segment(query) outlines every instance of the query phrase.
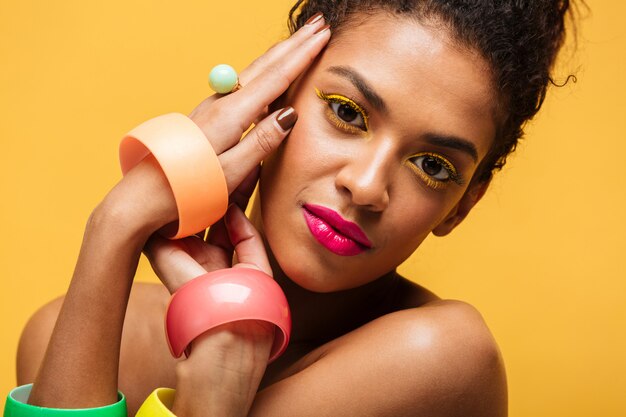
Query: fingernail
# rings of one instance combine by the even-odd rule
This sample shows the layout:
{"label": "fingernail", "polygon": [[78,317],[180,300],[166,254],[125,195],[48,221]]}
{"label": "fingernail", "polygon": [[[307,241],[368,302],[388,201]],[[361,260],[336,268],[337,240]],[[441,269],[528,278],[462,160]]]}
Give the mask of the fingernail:
{"label": "fingernail", "polygon": [[331,25],[327,24],[321,27],[317,30],[316,30],[314,34],[318,34],[324,31],[329,29]]}
{"label": "fingernail", "polygon": [[294,108],[289,106],[279,112],[277,116],[276,115],[276,120],[282,129],[283,131],[287,131],[292,128],[297,120],[298,116]]}
{"label": "fingernail", "polygon": [[323,18],[323,13],[321,12],[317,12],[317,13],[310,17],[305,23],[305,25],[311,25],[316,23],[321,19]]}

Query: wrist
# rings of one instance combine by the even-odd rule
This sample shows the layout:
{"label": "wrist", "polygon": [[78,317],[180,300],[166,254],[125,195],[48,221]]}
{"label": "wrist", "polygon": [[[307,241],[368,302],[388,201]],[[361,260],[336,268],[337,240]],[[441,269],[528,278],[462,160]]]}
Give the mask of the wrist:
{"label": "wrist", "polygon": [[178,415],[216,415],[245,416],[251,406],[265,371],[274,336],[274,326],[264,322],[249,320],[226,324],[210,330],[195,339],[188,359],[180,362],[176,365],[177,391],[172,411]]}
{"label": "wrist", "polygon": [[[173,356],[178,357],[192,345],[193,341],[203,335],[210,341],[209,350],[217,349],[227,354],[232,351],[229,346],[234,338],[234,345],[239,347],[238,338],[244,343],[247,337],[253,338],[261,335],[274,334],[274,341],[268,361],[273,361],[284,352],[288,344],[291,327],[291,318],[288,303],[280,286],[268,275],[255,269],[243,268],[226,268],[199,276],[180,287],[173,295],[167,308],[165,328],[168,345]],[[274,326],[278,327],[275,332],[266,330]],[[199,339],[195,345],[201,344]]]}
{"label": "wrist", "polygon": [[108,193],[104,199],[94,210],[89,221],[89,226],[96,227],[104,226],[128,238],[138,239],[144,242],[156,231],[177,220],[177,208],[168,182],[153,156],[149,155],[132,170]]}
{"label": "wrist", "polygon": [[178,362],[181,372],[191,376],[195,371],[204,366],[208,367],[221,364],[227,364],[232,368],[237,368],[237,372],[252,374],[259,368],[265,369],[268,362],[270,352],[274,339],[275,325],[261,320],[242,320],[223,324],[206,331],[191,342],[189,355],[186,361]]}
{"label": "wrist", "polygon": [[105,199],[94,209],[88,219],[85,231],[85,236],[109,236],[114,239],[127,246],[131,245],[141,251],[143,246],[154,230],[155,226],[147,222],[145,218],[142,219],[137,213],[132,213],[133,207],[122,201],[113,201],[109,199]]}
{"label": "wrist", "polygon": [[[168,202],[173,202],[176,208],[176,217],[179,221],[161,230],[160,233],[167,237],[177,239],[200,232],[220,219],[226,211],[228,203],[228,186],[219,159],[204,133],[194,121],[179,113],[169,113],[149,120],[136,127],[126,134],[120,144],[120,165],[125,176],[131,174],[147,160],[151,161],[167,184],[168,192]],[[152,194],[148,194],[148,198],[153,198]]]}

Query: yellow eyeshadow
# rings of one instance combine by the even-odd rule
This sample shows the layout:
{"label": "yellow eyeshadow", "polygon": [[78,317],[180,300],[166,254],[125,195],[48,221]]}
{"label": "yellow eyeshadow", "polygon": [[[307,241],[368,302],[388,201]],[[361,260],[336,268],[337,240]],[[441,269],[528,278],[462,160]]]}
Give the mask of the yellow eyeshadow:
{"label": "yellow eyeshadow", "polygon": [[422,181],[430,188],[437,189],[435,190],[441,189],[447,186],[447,182],[435,180],[429,176],[423,171],[414,164],[408,160],[404,162],[413,172],[419,176]]}
{"label": "yellow eyeshadow", "polygon": [[416,154],[415,154],[408,157],[407,160],[415,158],[422,156],[428,156],[433,158],[443,165],[445,169],[449,172],[452,178],[458,175],[457,171],[453,164],[447,159],[441,155],[436,153],[430,152],[421,152]]}
{"label": "yellow eyeshadow", "polygon": [[366,111],[354,101],[347,97],[337,94],[327,94],[317,88],[315,88],[317,96],[328,103],[337,103],[349,106],[355,111],[360,114],[363,119],[365,126],[365,130],[341,120],[329,107],[327,110],[327,114],[337,126],[345,130],[355,133],[362,133],[369,130],[369,119]]}
{"label": "yellow eyeshadow", "polygon": [[[450,181],[456,182],[460,186],[463,182],[456,169],[452,163],[444,157],[438,154],[430,152],[421,152],[410,156],[403,162],[422,179],[428,187],[435,189],[441,189],[447,186]],[[449,179],[445,180],[438,180],[433,178],[409,160],[422,156],[427,156],[436,159],[450,175]]]}

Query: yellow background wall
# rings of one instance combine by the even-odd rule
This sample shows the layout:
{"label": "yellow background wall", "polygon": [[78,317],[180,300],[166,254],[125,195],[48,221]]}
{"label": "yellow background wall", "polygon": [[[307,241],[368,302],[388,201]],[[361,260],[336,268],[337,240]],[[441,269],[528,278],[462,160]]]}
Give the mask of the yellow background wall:
{"label": "yellow background wall", "polygon": [[[465,299],[480,308],[500,344],[508,368],[511,417],[599,416],[626,416],[626,218],[626,116],[626,3],[616,0],[588,0],[593,14],[581,24],[582,39],[576,56],[565,63],[565,69],[578,69],[579,83],[552,92],[542,112],[528,130],[527,139],[466,223],[448,238],[430,240],[401,270],[443,297]],[[117,159],[117,143],[123,134],[138,123],[156,115],[172,111],[189,112],[209,91],[206,81],[207,72],[215,63],[228,62],[240,69],[287,32],[283,28],[290,0],[218,2],[214,1],[14,1],[0,0],[0,323],[0,395],[4,396],[15,385],[14,360],[20,329],[38,306],[67,289],[88,214],[120,176]],[[154,280],[146,263],[142,263],[138,279]]]}

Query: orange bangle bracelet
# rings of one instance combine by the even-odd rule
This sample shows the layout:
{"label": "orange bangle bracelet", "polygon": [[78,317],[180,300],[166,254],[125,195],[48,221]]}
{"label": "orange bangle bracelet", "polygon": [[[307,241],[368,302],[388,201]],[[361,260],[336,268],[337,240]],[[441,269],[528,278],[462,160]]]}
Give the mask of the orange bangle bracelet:
{"label": "orange bangle bracelet", "polygon": [[176,202],[178,213],[178,230],[174,236],[166,236],[172,239],[179,239],[200,232],[221,218],[226,212],[228,205],[228,193],[226,181],[220,164],[216,154],[203,132],[191,119],[181,113],[169,113],[146,121],[128,132],[120,143],[119,153],[121,168],[124,175],[148,155],[152,153],[159,164],[170,185]]}

